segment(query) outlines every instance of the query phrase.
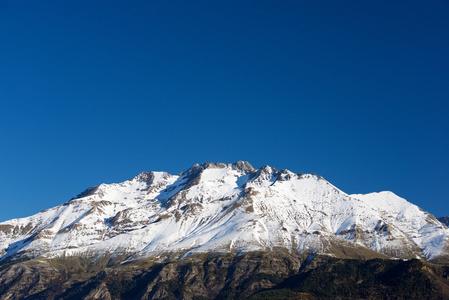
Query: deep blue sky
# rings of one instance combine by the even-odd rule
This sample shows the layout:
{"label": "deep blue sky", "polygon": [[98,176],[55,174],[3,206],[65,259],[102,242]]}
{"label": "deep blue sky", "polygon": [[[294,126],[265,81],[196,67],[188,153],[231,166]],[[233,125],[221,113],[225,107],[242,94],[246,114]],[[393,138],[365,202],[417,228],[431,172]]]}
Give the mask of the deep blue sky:
{"label": "deep blue sky", "polygon": [[208,161],[233,162],[245,159],[257,167],[268,164],[280,169],[319,174],[347,193],[362,193],[390,190],[438,216],[449,215],[448,195],[449,179],[449,1],[113,1],[109,0],[13,1],[0,1],[0,188],[0,221],[29,215],[64,202],[90,186],[127,180],[142,171],[163,170],[176,174],[196,163]]}

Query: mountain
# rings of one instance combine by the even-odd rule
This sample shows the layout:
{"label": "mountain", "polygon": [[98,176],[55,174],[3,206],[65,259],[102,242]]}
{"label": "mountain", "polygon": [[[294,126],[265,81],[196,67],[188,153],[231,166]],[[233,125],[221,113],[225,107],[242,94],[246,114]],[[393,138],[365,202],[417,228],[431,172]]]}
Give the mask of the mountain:
{"label": "mountain", "polygon": [[[112,273],[131,285],[140,282],[129,278],[144,278],[148,276],[174,278],[174,273],[202,275],[203,297],[215,296],[227,286],[235,291],[242,278],[227,277],[218,280],[220,272],[236,272],[236,267],[243,261],[249,273],[244,278],[262,273],[285,279],[313,261],[317,264],[330,258],[361,259],[383,258],[410,259],[440,263],[449,263],[449,229],[429,213],[390,192],[384,192],[361,195],[348,195],[321,177],[313,174],[298,174],[268,166],[255,169],[248,163],[241,161],[233,164],[213,163],[198,164],[176,176],[163,172],[144,172],[125,182],[116,184],[103,184],[86,190],[66,203],[26,218],[9,220],[0,224],[0,282],[4,283],[3,294],[19,298],[29,295],[51,299],[57,292],[84,298],[102,294],[114,298],[114,290],[117,280],[107,283]],[[145,297],[173,296],[165,284],[159,287],[159,283],[155,282]],[[261,289],[275,286],[276,279],[258,279],[257,287],[242,294],[247,296]],[[120,286],[119,290],[132,294],[133,288]],[[263,267],[265,261],[270,261],[271,268]],[[49,286],[58,286],[58,291],[51,290]],[[210,270],[205,267],[208,260],[211,265]],[[264,257],[259,263],[254,257]],[[32,277],[38,272],[39,278]]]}
{"label": "mountain", "polygon": [[390,192],[385,192],[362,195],[348,195],[317,175],[294,173],[265,166],[256,170],[248,162],[238,162],[234,164],[209,163],[199,164],[176,176],[163,172],[144,172],[129,180],[118,184],[103,184],[88,189],[68,202],[26,218],[7,221],[0,224],[0,260],[24,258],[70,256],[84,254],[96,255],[106,252],[115,255],[128,254],[127,260],[169,253],[181,253],[185,256],[202,252],[242,252],[282,248],[294,253],[326,254],[340,256],[344,249],[350,249],[356,255],[371,255],[375,253],[398,258],[411,258],[418,257],[430,260],[436,260],[447,256],[449,230],[430,214]]}

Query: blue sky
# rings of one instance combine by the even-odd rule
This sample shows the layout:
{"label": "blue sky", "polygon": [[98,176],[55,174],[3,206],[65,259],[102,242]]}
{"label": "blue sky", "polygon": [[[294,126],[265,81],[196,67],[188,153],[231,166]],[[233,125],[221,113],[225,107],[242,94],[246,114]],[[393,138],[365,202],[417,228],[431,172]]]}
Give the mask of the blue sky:
{"label": "blue sky", "polygon": [[0,153],[2,161],[0,172],[0,221],[34,214],[41,210],[61,204],[90,186],[127,180],[142,171],[161,170],[176,174],[196,163],[208,161],[233,162],[245,159],[256,167],[267,165],[302,173],[317,173],[347,193],[363,193],[390,190],[438,216],[449,215],[448,197],[449,109],[449,3],[445,1],[203,1],[85,1],[81,0],[43,1],[0,1]]}

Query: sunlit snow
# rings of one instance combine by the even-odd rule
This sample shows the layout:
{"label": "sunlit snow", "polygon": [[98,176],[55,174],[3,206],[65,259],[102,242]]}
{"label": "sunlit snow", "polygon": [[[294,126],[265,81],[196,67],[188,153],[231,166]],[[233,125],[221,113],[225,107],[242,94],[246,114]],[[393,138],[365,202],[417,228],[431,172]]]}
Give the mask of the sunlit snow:
{"label": "sunlit snow", "polygon": [[331,242],[352,244],[399,258],[420,257],[435,258],[447,252],[449,230],[432,216],[412,204],[390,192],[375,193],[364,195],[347,195],[319,176],[307,174],[296,174],[286,170],[280,171],[268,166],[255,170],[239,167],[235,164],[207,164],[197,165],[177,176],[162,172],[142,173],[128,181],[117,184],[103,184],[66,203],[26,218],[12,220],[0,223],[0,260],[23,255],[30,257],[104,253],[127,253],[132,257],[150,256],[170,252],[177,252],[186,255],[197,252],[217,251],[222,252],[233,251],[237,252],[281,248],[296,252],[332,254]]}

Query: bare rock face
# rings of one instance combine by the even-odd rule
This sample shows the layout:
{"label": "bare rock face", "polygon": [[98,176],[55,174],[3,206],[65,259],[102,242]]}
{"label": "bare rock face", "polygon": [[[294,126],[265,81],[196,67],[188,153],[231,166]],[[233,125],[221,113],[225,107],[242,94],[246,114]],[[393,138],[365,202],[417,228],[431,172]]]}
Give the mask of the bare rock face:
{"label": "bare rock face", "polygon": [[148,259],[125,264],[113,264],[111,259],[84,265],[86,261],[68,258],[45,261],[31,261],[3,267],[0,274],[0,299],[189,299],[336,299],[340,298],[421,299],[449,299],[448,281],[449,267],[429,264],[418,260],[407,261],[379,259],[367,260],[356,260],[340,259],[323,256],[300,256],[277,252],[266,251],[246,253],[236,255],[212,253],[158,262]]}
{"label": "bare rock face", "polygon": [[18,263],[0,271],[0,291],[1,299],[22,299],[29,295],[37,293],[51,286],[53,282],[58,282],[62,280],[62,277],[58,270],[48,265],[28,264]]}
{"label": "bare rock face", "polygon": [[234,168],[238,170],[253,172],[255,171],[255,170],[251,164],[245,161],[239,161],[234,164],[233,165]]}
{"label": "bare rock face", "polygon": [[83,265],[83,261],[70,258],[45,261],[30,261],[6,267],[0,272],[0,299],[16,299],[30,297],[36,299],[52,299],[56,298],[71,299],[158,299],[165,297],[172,299],[193,299],[197,297],[214,298],[224,293],[248,296],[262,289],[273,287],[279,280],[297,272],[301,266],[301,257],[284,254],[276,254],[269,252],[259,252],[240,255],[219,254],[199,255],[167,262],[154,262],[150,260],[138,261],[125,265],[98,265],[95,270],[94,263]]}

